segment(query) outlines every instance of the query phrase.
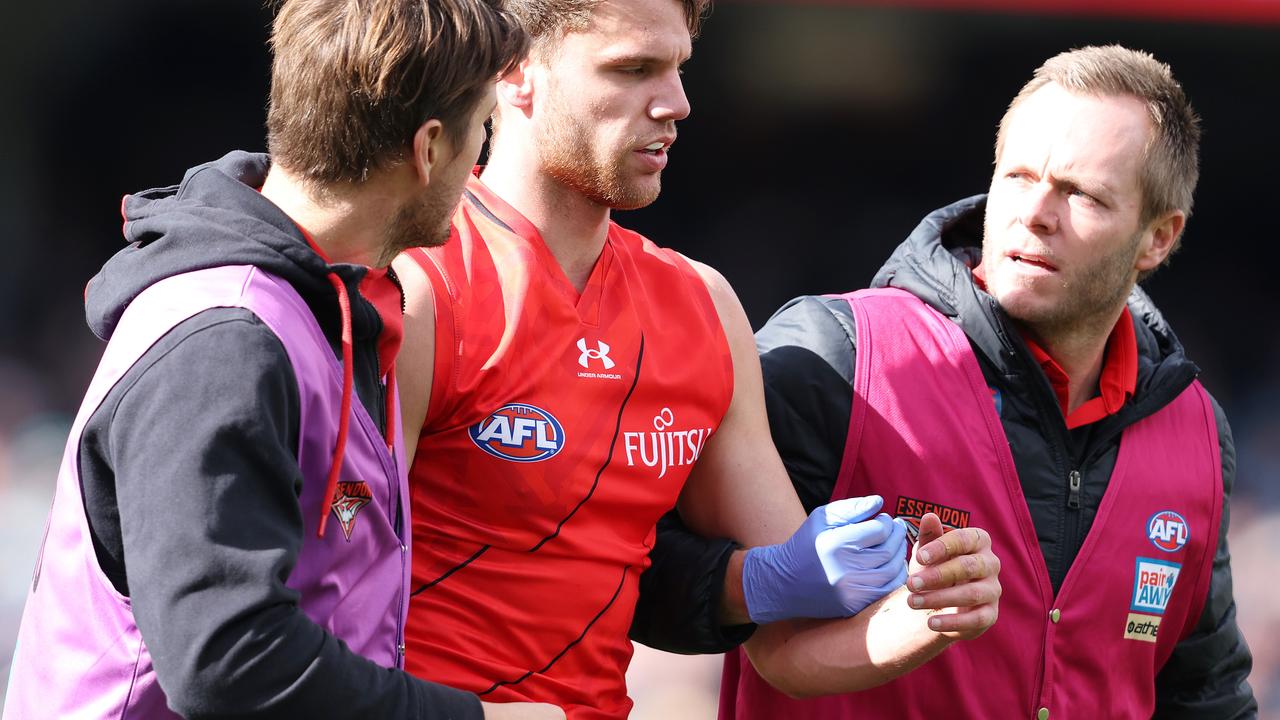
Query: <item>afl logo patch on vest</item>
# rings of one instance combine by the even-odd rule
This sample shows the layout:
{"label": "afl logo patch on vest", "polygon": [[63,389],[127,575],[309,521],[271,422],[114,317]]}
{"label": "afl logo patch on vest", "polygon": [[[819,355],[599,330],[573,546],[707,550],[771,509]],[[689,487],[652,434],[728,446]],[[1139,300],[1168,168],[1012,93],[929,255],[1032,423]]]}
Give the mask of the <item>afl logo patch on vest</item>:
{"label": "afl logo patch on vest", "polygon": [[553,457],[563,449],[565,438],[563,428],[557,419],[547,411],[532,405],[516,403],[508,403],[468,430],[473,442],[486,453],[509,461],[525,463],[541,461]]}
{"label": "afl logo patch on vest", "polygon": [[1186,521],[1182,515],[1172,510],[1163,510],[1154,514],[1148,521],[1146,528],[1147,536],[1156,547],[1166,552],[1175,552],[1181,549],[1186,543],[1189,537],[1189,528]]}

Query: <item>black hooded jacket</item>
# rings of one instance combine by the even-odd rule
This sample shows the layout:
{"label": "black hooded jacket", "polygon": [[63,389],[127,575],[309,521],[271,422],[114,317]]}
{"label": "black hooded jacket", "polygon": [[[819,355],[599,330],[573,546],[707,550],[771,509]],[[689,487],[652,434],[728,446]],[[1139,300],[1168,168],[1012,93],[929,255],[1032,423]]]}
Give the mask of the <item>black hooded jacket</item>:
{"label": "black hooded jacket", "polygon": [[[303,544],[304,522],[298,500],[302,481],[296,453],[301,418],[297,382],[281,341],[250,310],[213,307],[177,324],[133,365],[87,421],[77,454],[90,530],[99,565],[118,591],[128,596],[170,707],[183,716],[203,718],[482,718],[476,696],[428,683],[364,659],[310,620],[298,606],[298,593],[285,585]],[[270,165],[266,156],[236,152],[188,171],[180,184],[127,196],[123,205],[127,246],[108,261],[86,290],[87,322],[106,341],[133,298],[161,279],[189,271],[227,265],[254,265],[287,281],[300,293],[340,357],[341,315],[330,272],[340,277],[350,296],[355,394],[376,421],[385,422],[387,400],[376,345],[383,326],[376,309],[357,290],[368,269],[355,265],[329,265],[311,248],[297,226],[259,191]]]}
{"label": "black hooded jacket", "polygon": [[[905,289],[959,325],[968,337],[988,385],[999,389],[1003,398],[1001,418],[1055,592],[1059,589],[1091,526],[1114,467],[1123,429],[1166,406],[1194,380],[1199,370],[1186,357],[1175,335],[1143,291],[1135,289],[1129,301],[1140,356],[1136,393],[1115,415],[1069,431],[1050,383],[1006,315],[992,297],[976,286],[969,268],[980,254],[984,197],[976,195],[928,215],[874,277],[872,286]],[[856,340],[851,308],[843,299],[810,296],[793,300],[777,312],[757,334],[769,420],[775,443],[807,513],[830,500],[843,455],[851,409]],[[1194,633],[1178,644],[1156,680],[1157,718],[1247,718],[1256,716],[1256,705],[1247,678],[1252,659],[1236,624],[1227,541],[1229,507],[1225,504],[1208,600]],[[642,597],[642,610],[651,621],[672,615],[646,606],[669,603],[683,591],[684,603],[704,610],[703,622],[715,615],[721,589],[713,586],[709,595],[693,594],[691,578],[712,578],[732,548],[728,542],[699,539],[668,516],[655,546],[649,599]],[[678,651],[722,651],[705,625],[683,628],[656,622],[632,634],[649,644]],[[1215,400],[1225,493],[1229,497],[1235,474],[1235,452],[1226,418]],[[1081,475],[1080,489],[1073,493],[1067,480],[1074,470]],[[680,576],[683,586],[663,579]]]}

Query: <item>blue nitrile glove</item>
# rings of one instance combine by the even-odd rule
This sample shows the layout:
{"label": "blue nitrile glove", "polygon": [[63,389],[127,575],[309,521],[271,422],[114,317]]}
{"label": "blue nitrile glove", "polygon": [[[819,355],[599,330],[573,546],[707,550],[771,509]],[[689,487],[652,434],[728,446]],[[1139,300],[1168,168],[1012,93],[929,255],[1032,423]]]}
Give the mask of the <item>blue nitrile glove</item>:
{"label": "blue nitrile glove", "polygon": [[884,500],[875,495],[838,500],[815,510],[789,540],[782,544],[750,548],[745,556],[742,574],[744,595],[749,616],[754,623],[766,623],[793,618],[827,618],[853,615],[904,583],[907,577],[906,534],[903,526],[882,513],[876,514]]}

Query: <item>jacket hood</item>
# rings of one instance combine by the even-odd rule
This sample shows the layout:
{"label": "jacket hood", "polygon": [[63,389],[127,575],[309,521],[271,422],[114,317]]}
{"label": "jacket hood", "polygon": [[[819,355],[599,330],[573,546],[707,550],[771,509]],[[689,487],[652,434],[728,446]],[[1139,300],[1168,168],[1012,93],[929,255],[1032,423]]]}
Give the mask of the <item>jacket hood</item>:
{"label": "jacket hood", "polygon": [[[86,288],[86,316],[92,330],[103,340],[109,339],[129,304],[148,287],[160,280],[190,271],[230,265],[253,265],[288,282],[300,294],[340,357],[343,374],[337,437],[324,497],[333,497],[343,464],[354,392],[355,344],[370,345],[384,327],[376,309],[357,289],[368,268],[349,264],[330,265],[314,250],[301,230],[286,214],[259,193],[271,164],[267,157],[237,151],[188,171],[179,185],[125,196],[122,205],[125,238],[129,245],[109,260]],[[394,447],[394,402],[386,403],[387,447]],[[331,508],[323,506],[317,531],[322,537]],[[394,377],[388,367],[388,381],[393,387]],[[393,399],[396,391],[388,387],[387,395]],[[371,350],[376,369],[376,350]]]}
{"label": "jacket hood", "polygon": [[[961,326],[975,348],[1006,375],[1018,375],[1017,367],[1035,363],[1012,322],[995,300],[974,282],[971,269],[980,262],[986,195],[975,195],[934,211],[925,217],[876,274],[871,287],[895,287],[911,293]],[[1198,373],[1198,368],[1186,358],[1182,345],[1148,295],[1136,285],[1128,299],[1128,307],[1133,318],[1139,354],[1138,396],[1144,395],[1155,386],[1186,386]]]}
{"label": "jacket hood", "polygon": [[[123,233],[128,245],[109,260],[86,288],[86,319],[97,337],[109,339],[126,308],[147,287],[165,278],[190,271],[229,265],[252,265],[285,279],[302,295],[331,339],[340,322],[335,290],[325,275],[335,271],[356,297],[355,289],[367,270],[359,265],[330,265],[314,251],[295,223],[259,192],[271,163],[266,155],[234,151],[220,159],[188,170],[179,185],[152,189],[125,196],[122,203]],[[375,334],[382,328],[373,307],[364,302],[352,302],[352,322],[357,336]]]}

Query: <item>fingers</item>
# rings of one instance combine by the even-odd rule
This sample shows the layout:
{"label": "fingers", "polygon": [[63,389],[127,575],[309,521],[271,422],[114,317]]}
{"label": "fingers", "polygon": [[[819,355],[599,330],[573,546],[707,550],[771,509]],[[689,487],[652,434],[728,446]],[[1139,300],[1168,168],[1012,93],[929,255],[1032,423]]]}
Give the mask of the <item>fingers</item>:
{"label": "fingers", "polygon": [[917,542],[917,547],[922,547],[927,544],[942,537],[945,531],[938,515],[931,512],[923,515],[920,521],[919,532],[919,536]]}
{"label": "fingers", "polygon": [[959,639],[969,639],[979,636],[996,622],[1002,589],[999,581],[1000,561],[992,551],[990,534],[980,528],[963,528],[944,533],[939,518],[930,512],[921,518],[919,535],[907,585],[913,592],[907,598],[909,606],[931,612],[927,623],[932,630]]}
{"label": "fingers", "polygon": [[989,534],[981,528],[962,528],[944,534],[928,542],[924,542],[924,519],[922,519],[921,541],[915,554],[922,565],[935,565],[948,559],[971,554],[990,548],[991,542]]}
{"label": "fingers", "polygon": [[965,609],[952,613],[938,613],[930,616],[928,622],[930,628],[936,632],[961,639],[972,639],[977,637],[994,625],[998,618],[998,606],[993,603]]}
{"label": "fingers", "polygon": [[984,552],[962,555],[933,566],[926,567],[914,573],[909,581],[910,589],[917,592],[935,591],[955,585],[998,575],[1000,568],[1000,560],[988,549]]}
{"label": "fingers", "polygon": [[995,576],[976,581],[923,593],[914,593],[909,596],[908,602],[911,607],[918,609],[969,608],[998,602],[1003,589]]}
{"label": "fingers", "polygon": [[818,537],[816,543],[820,552],[839,552],[842,548],[856,552],[864,552],[893,538],[895,534],[902,532],[888,516],[882,513],[868,520],[852,524],[838,526],[822,532]]}
{"label": "fingers", "polygon": [[832,528],[861,522],[873,517],[878,513],[883,504],[883,498],[877,494],[868,496],[852,497],[832,502],[825,506],[825,511],[827,527]]}
{"label": "fingers", "polygon": [[[915,540],[909,560],[909,571],[913,573],[918,572],[923,566],[920,561],[920,548],[941,537],[945,530],[938,517],[935,513],[925,513],[918,522],[913,533]],[[898,518],[901,522],[906,523],[905,519]]]}

